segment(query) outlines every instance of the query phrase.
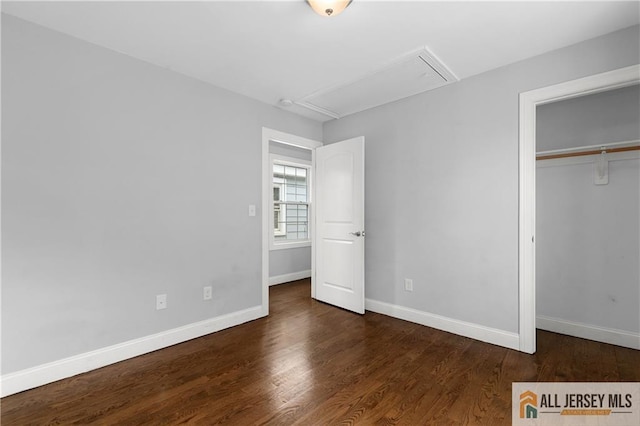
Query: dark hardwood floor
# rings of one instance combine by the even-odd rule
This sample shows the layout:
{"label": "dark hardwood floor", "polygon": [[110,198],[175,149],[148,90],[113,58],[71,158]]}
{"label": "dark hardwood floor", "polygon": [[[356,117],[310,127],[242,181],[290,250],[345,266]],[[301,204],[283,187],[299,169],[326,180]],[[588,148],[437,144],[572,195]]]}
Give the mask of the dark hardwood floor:
{"label": "dark hardwood floor", "polygon": [[271,316],[6,398],[0,401],[2,425],[82,424],[132,425],[153,424],[316,425],[352,424],[369,425],[483,424],[492,425],[511,424],[511,383],[515,381],[640,381],[640,351],[539,331],[537,354],[529,355],[369,312],[361,316],[311,300],[309,280],[271,287]]}

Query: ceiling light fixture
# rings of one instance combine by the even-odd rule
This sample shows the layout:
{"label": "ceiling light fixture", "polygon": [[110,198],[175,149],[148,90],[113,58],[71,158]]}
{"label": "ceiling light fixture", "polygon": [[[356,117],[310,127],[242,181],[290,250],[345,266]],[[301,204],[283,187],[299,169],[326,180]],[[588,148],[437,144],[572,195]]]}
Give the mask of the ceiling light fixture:
{"label": "ceiling light fixture", "polygon": [[342,12],[350,4],[352,0],[343,0],[345,1],[337,0],[306,0],[310,7],[319,15],[327,17],[336,16]]}

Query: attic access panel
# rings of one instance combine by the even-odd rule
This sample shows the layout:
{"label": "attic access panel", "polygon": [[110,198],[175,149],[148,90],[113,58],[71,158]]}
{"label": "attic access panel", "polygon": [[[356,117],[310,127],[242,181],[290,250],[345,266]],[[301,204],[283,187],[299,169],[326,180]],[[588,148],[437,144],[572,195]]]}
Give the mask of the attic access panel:
{"label": "attic access panel", "polygon": [[459,80],[447,68],[425,49],[422,49],[404,56],[398,60],[361,78],[310,95],[298,100],[296,104],[329,116],[333,118],[338,118],[388,103],[449,84]]}

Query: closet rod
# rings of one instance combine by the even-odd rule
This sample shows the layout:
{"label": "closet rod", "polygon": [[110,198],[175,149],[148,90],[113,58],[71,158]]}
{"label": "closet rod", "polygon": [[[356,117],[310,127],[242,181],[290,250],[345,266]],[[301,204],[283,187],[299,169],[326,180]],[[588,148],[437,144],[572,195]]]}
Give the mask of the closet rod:
{"label": "closet rod", "polygon": [[600,155],[603,151],[606,153],[624,152],[631,151],[640,150],[640,146],[625,146],[627,147],[610,148],[606,148],[602,149],[574,152],[562,153],[545,155],[537,156],[535,160],[545,160],[561,158],[573,157],[577,156]]}

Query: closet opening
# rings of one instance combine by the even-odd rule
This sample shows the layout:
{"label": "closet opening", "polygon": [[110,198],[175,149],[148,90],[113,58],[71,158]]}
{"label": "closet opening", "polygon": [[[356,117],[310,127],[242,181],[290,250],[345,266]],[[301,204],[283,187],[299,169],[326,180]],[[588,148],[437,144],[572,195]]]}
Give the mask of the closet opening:
{"label": "closet opening", "polygon": [[640,350],[640,272],[638,263],[640,248],[640,85],[629,86],[541,105],[536,109],[536,327],[540,329]]}

